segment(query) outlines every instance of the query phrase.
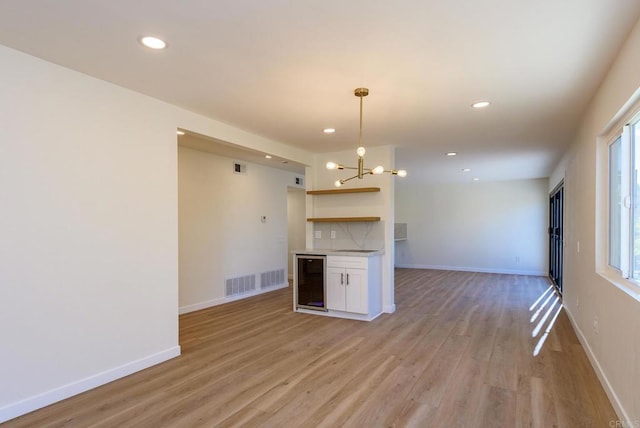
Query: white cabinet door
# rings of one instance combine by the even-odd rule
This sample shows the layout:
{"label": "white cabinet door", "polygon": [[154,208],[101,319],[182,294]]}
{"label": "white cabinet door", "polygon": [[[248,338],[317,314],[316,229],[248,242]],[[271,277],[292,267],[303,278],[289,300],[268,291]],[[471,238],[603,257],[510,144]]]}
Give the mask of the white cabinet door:
{"label": "white cabinet door", "polygon": [[346,286],[345,297],[346,303],[345,310],[348,312],[364,314],[368,314],[368,294],[367,271],[362,269],[345,269],[346,278],[345,280]]}
{"label": "white cabinet door", "polygon": [[327,309],[333,310],[346,311],[346,294],[345,290],[346,278],[346,273],[344,268],[328,267],[326,280],[327,284],[326,296],[327,300]]}
{"label": "white cabinet door", "polygon": [[364,314],[368,314],[368,296],[367,271],[362,269],[339,268],[335,267],[327,267],[327,309],[343,311]]}

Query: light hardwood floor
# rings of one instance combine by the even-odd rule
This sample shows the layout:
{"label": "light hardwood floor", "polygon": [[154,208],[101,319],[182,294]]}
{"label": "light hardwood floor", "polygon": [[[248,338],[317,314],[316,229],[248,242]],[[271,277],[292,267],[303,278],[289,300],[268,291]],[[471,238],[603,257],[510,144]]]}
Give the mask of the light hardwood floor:
{"label": "light hardwood floor", "polygon": [[[540,277],[426,270],[400,269],[396,271],[396,314],[385,314],[370,323],[293,313],[290,288],[185,315],[180,318],[181,357],[8,422],[10,427],[211,427],[252,426],[279,427],[405,427],[609,427],[617,418],[564,312],[560,311],[537,357],[533,353],[560,306],[551,307],[554,295],[540,311],[549,291],[534,309],[530,306],[550,287],[547,279]],[[545,314],[549,314],[535,338],[532,333]]]}

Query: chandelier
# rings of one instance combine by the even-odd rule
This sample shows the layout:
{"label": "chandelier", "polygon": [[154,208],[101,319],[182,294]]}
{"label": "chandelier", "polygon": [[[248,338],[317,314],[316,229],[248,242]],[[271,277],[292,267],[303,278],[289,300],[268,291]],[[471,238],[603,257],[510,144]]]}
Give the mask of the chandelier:
{"label": "chandelier", "polygon": [[365,175],[373,174],[380,175],[378,174],[388,173],[402,177],[406,177],[408,171],[404,170],[385,170],[384,167],[379,165],[372,169],[366,168],[364,166],[364,156],[366,151],[362,144],[363,103],[363,98],[369,94],[369,88],[358,88],[354,90],[354,95],[360,98],[360,110],[359,145],[356,151],[358,158],[358,167],[349,167],[333,162],[328,162],[325,167],[330,170],[336,169],[341,170],[348,169],[353,170],[357,170],[357,174],[349,178],[345,179],[336,180],[334,184],[336,187],[340,187],[346,182],[356,178],[363,179]]}

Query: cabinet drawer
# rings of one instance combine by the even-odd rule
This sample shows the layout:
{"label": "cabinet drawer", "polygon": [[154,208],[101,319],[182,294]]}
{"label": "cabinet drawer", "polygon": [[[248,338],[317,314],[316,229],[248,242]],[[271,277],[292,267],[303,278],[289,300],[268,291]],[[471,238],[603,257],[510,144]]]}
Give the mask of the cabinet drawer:
{"label": "cabinet drawer", "polygon": [[367,269],[368,263],[368,257],[339,256],[327,256],[327,267],[352,268],[356,268]]}

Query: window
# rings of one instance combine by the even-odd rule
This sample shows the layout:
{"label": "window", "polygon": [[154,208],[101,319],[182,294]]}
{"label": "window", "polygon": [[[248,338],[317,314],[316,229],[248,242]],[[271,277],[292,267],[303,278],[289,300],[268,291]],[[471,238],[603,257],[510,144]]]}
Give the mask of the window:
{"label": "window", "polygon": [[624,278],[634,281],[636,285],[640,285],[640,134],[640,116],[636,118],[624,127],[608,146],[608,265]]}
{"label": "window", "polygon": [[631,190],[633,201],[632,219],[631,220],[632,227],[631,236],[632,241],[631,256],[631,277],[640,282],[640,176],[639,172],[640,168],[640,119],[639,119],[629,127],[629,137],[633,150],[633,166],[631,170],[632,183]]}
{"label": "window", "polygon": [[613,143],[609,145],[609,247],[608,262],[610,266],[621,271],[620,259],[621,237],[622,196],[622,174],[621,137],[618,137]]}

